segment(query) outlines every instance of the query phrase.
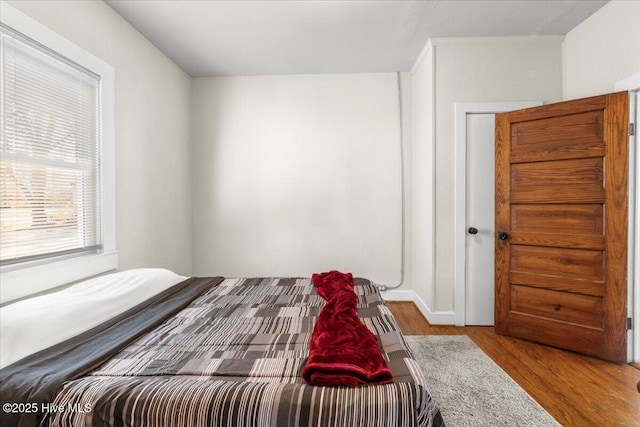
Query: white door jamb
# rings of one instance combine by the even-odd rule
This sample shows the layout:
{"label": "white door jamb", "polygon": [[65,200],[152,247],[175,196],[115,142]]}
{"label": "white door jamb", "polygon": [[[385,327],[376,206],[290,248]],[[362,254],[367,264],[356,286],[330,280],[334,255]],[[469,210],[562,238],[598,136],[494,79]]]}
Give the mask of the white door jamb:
{"label": "white door jamb", "polygon": [[628,231],[629,235],[628,254],[628,276],[627,280],[628,292],[627,302],[628,306],[628,317],[632,319],[632,328],[627,331],[627,361],[640,362],[640,329],[637,324],[640,320],[640,240],[639,236],[640,228],[640,174],[638,170],[640,163],[640,151],[636,145],[640,140],[638,133],[638,128],[640,124],[640,72],[620,81],[615,84],[615,91],[630,91],[629,123],[634,123],[635,129],[635,135],[629,135],[629,216]]}

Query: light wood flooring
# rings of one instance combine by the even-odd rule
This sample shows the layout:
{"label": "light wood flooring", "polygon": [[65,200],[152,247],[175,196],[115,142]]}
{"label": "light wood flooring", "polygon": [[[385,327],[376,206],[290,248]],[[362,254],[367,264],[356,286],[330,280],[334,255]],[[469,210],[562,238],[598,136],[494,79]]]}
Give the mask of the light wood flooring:
{"label": "light wood flooring", "polygon": [[640,377],[640,371],[629,364],[618,365],[587,356],[496,334],[493,327],[463,327],[430,325],[412,302],[386,302],[405,335],[466,335],[543,407],[563,426],[640,426],[640,394],[636,388]]}

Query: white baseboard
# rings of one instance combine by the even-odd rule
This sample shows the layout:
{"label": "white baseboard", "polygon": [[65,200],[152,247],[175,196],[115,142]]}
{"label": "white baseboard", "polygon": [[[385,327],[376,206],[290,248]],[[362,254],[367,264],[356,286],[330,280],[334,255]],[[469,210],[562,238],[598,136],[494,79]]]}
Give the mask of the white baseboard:
{"label": "white baseboard", "polygon": [[415,301],[415,292],[411,290],[390,290],[388,291],[382,291],[381,294],[382,298],[386,301]]}
{"label": "white baseboard", "polygon": [[435,325],[455,325],[455,311],[431,311],[421,298],[416,294],[414,292],[414,302],[418,308],[425,317],[430,324]]}
{"label": "white baseboard", "polygon": [[388,290],[380,293],[385,301],[411,301],[415,303],[417,307],[431,325],[455,325],[455,311],[431,311],[421,298],[412,290]]}

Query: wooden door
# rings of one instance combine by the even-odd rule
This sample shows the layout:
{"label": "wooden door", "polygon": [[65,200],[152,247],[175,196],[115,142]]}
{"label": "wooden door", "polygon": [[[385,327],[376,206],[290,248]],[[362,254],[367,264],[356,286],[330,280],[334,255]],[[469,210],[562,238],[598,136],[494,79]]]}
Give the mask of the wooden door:
{"label": "wooden door", "polygon": [[496,115],[496,158],[495,327],[497,333],[522,338],[619,362],[626,361],[628,178],[628,93],[623,92],[542,106]]}

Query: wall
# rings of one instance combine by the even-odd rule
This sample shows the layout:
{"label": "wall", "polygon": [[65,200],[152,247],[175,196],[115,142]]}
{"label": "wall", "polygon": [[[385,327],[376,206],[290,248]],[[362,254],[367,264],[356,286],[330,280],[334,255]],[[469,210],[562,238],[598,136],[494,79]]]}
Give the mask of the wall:
{"label": "wall", "polygon": [[[413,239],[413,156],[413,98],[413,80],[410,72],[400,72],[402,99],[402,121],[403,133],[402,150],[403,158],[402,185],[404,205],[403,210],[404,234],[404,256],[402,281],[397,289],[407,291],[413,289],[413,252],[414,248]],[[384,297],[391,299],[391,295]]]}
{"label": "wall", "polygon": [[618,1],[614,0],[607,4],[568,33],[563,46],[564,78],[564,99],[572,99],[613,92],[615,83],[640,72],[640,1]]}
{"label": "wall", "polygon": [[[455,202],[454,197],[454,105],[458,102],[520,101],[559,101],[562,95],[561,54],[562,37],[549,36],[545,37],[525,37],[432,39],[432,65],[427,58],[414,74],[414,166],[414,251],[414,289],[419,296],[426,295],[425,303],[432,312],[449,312],[454,309],[454,250],[453,231]],[[417,126],[417,117],[428,117],[430,97],[434,105],[431,116],[433,121],[431,127],[425,122],[421,131]],[[432,273],[427,267],[419,271],[421,265],[429,266],[429,247],[432,243],[436,246],[433,252],[434,264]],[[424,96],[422,108],[416,104],[416,96]],[[430,72],[434,74],[431,94],[428,81]],[[424,79],[424,89],[419,89],[417,79]],[[429,225],[429,213],[434,210],[433,222]],[[429,177],[428,172],[435,170],[435,177]],[[418,221],[425,223],[419,227]],[[425,174],[422,178],[417,174]]]}
{"label": "wall", "polygon": [[398,85],[396,73],[380,74],[343,74],[196,78],[193,84],[193,183],[194,271],[195,275],[216,274],[231,276],[307,276],[316,271],[340,268],[388,285],[400,282],[401,214]]}
{"label": "wall", "polygon": [[434,238],[434,163],[433,118],[434,87],[433,48],[429,41],[416,61],[411,73],[412,79],[412,139],[413,161],[412,197],[413,251],[412,257],[413,267],[413,282],[415,294],[432,310],[434,306]]}
{"label": "wall", "polygon": [[191,142],[190,115],[191,79],[104,2],[70,1],[8,1],[11,5],[114,67],[116,71],[115,120],[117,239],[120,269],[140,267],[165,267],[182,274],[191,274]]}

